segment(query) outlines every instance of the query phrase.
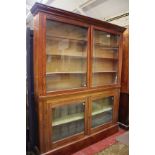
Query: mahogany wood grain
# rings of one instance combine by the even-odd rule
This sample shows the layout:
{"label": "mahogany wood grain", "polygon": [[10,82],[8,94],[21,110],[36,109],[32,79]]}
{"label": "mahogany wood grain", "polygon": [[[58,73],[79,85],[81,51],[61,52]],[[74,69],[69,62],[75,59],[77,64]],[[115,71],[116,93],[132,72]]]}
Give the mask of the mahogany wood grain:
{"label": "mahogany wood grain", "polygon": [[90,44],[91,42],[90,51],[90,70],[91,74],[90,79],[90,86],[92,86],[92,71],[93,63],[92,65],[93,61],[93,26],[91,26],[90,33]]}
{"label": "mahogany wood grain", "polygon": [[38,134],[39,132],[38,138],[39,136],[39,148],[41,153],[45,152],[46,150],[45,134],[47,132],[45,132],[47,128],[46,129],[46,125],[45,122],[46,124],[45,117],[45,106],[44,108],[45,104],[44,103],[46,102],[42,101],[40,102],[38,102],[38,103],[37,107],[38,106],[37,110],[38,116],[38,132],[39,130]]}
{"label": "mahogany wood grain", "polygon": [[90,53],[91,49],[91,26],[89,26],[88,33],[88,43],[87,56],[87,84],[88,90],[91,86],[91,51]]}
{"label": "mahogany wood grain", "polygon": [[34,76],[35,80],[34,81],[35,85],[34,89],[36,96],[43,95],[45,95],[45,77],[46,73],[45,66],[46,68],[45,61],[46,63],[45,46],[45,25],[46,27],[45,22],[46,16],[43,14],[39,12],[35,17],[34,20],[34,52]]}
{"label": "mahogany wood grain", "polygon": [[89,135],[89,105],[90,105],[89,101],[89,97],[86,98],[85,109],[85,115],[84,113],[85,119],[85,123],[84,124],[85,128],[84,133],[85,131],[85,135]]}
{"label": "mahogany wood grain", "polygon": [[127,28],[123,34],[123,52],[122,56],[123,58],[122,67],[122,71],[121,78],[122,76],[121,85],[121,92],[124,93],[129,93],[129,31]]}
{"label": "mahogany wood grain", "polygon": [[130,30],[126,29],[123,34],[123,60],[122,64],[121,85],[120,104],[119,102],[119,121],[121,124],[119,125],[123,128],[128,129],[129,127],[129,31]]}
{"label": "mahogany wood grain", "polygon": [[55,92],[54,91],[47,94],[49,95],[43,95],[41,96],[40,94],[39,99],[42,100],[47,100],[48,98],[60,96],[71,95],[86,94],[98,91],[102,91],[106,90],[104,91],[108,90],[117,89],[121,87],[121,86],[117,84],[112,84],[114,85],[110,84],[112,85],[108,85],[96,87],[88,89],[87,88],[79,89],[68,90],[66,91],[67,90]]}
{"label": "mahogany wood grain", "polygon": [[119,49],[118,60],[119,58],[118,70],[118,74],[119,72],[118,77],[118,83],[120,86],[121,82],[121,78],[122,66],[122,55],[123,45],[122,40],[123,42],[123,36],[121,33],[120,38]]}

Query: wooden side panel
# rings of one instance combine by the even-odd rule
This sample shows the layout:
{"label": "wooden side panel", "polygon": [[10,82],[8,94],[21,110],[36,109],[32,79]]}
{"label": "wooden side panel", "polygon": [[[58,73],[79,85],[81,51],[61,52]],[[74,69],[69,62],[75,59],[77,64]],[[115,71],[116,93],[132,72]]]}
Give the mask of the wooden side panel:
{"label": "wooden side panel", "polygon": [[39,96],[41,95],[45,95],[45,73],[45,61],[46,57],[45,52],[45,21],[46,17],[45,14],[39,13],[34,17],[34,47],[33,54],[35,55],[33,56],[34,60],[33,62],[35,63],[33,64],[34,70],[34,86],[35,100],[37,109],[38,117],[38,142],[39,148],[41,153],[45,152],[46,148],[45,143],[44,131],[45,127],[45,120],[44,122],[45,116],[45,107],[44,107],[46,102],[44,101],[39,101]]}
{"label": "wooden side panel", "polygon": [[45,130],[44,130],[45,128],[45,123],[44,118],[45,120],[45,113],[44,111],[45,107],[44,109],[45,103],[45,101],[38,101],[37,106],[38,120],[38,145],[40,146],[38,146],[41,153],[45,152],[46,151],[45,140],[45,134],[44,136]]}
{"label": "wooden side panel", "polygon": [[121,92],[128,93],[129,91],[129,35],[128,28],[123,34],[123,56],[122,69],[122,73],[121,77],[122,75],[121,86]]}
{"label": "wooden side panel", "polygon": [[46,15],[42,13],[38,13],[34,18],[34,78],[35,78],[34,82],[35,88],[34,86],[35,96],[44,95],[46,94],[45,83],[45,70],[46,65],[45,42],[46,41],[45,39],[46,29],[45,31],[46,23]]}
{"label": "wooden side panel", "polygon": [[123,35],[121,33],[120,38],[119,50],[118,59],[119,57],[118,70],[118,84],[121,84],[121,79],[122,65],[122,58],[123,46],[123,42],[122,44],[123,39]]}
{"label": "wooden side panel", "polygon": [[129,94],[127,93],[121,93],[120,96],[119,111],[119,121],[122,125],[123,128],[123,126],[127,128],[128,128],[129,124]]}
{"label": "wooden side panel", "polygon": [[37,96],[38,92],[38,67],[35,66],[38,66],[38,54],[37,52],[39,47],[38,46],[39,32],[39,27],[38,29],[39,23],[39,15],[37,14],[34,18],[34,35],[33,40],[34,38],[33,44],[34,42],[33,49],[33,57],[34,61],[33,59],[34,74],[34,89],[35,97]]}
{"label": "wooden side panel", "polygon": [[119,118],[120,126],[126,129],[128,129],[129,123],[129,30],[127,29],[123,34],[123,55],[122,70],[121,79],[122,77],[121,82],[121,91],[119,105]]}
{"label": "wooden side panel", "polygon": [[116,94],[115,99],[114,103],[115,101],[114,106],[114,115],[113,122],[116,123],[118,122],[118,118],[119,104],[120,93],[119,89],[117,93]]}

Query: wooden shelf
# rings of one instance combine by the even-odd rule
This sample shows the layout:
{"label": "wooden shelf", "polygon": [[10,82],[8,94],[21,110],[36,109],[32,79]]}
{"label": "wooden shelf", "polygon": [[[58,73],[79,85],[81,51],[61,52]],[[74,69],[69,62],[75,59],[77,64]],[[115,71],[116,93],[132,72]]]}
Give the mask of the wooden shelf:
{"label": "wooden shelf", "polygon": [[45,74],[47,75],[45,76],[48,76],[58,74],[86,74],[86,72],[49,72]]}
{"label": "wooden shelf", "polygon": [[118,60],[118,58],[106,57],[102,57],[96,56],[98,57],[93,57],[93,59],[100,59],[113,60]]}
{"label": "wooden shelf", "polygon": [[[55,121],[52,122],[52,126],[56,126],[61,125],[72,122],[80,120],[84,118],[84,114],[82,113],[75,113],[77,114],[68,115],[55,120]],[[113,110],[112,109],[112,107],[108,107],[110,108],[100,109],[102,110],[97,110],[93,112],[92,113],[93,116],[99,114],[109,111]]]}
{"label": "wooden shelf", "polygon": [[[81,59],[80,58],[86,59],[88,57],[84,56],[80,55],[82,56],[79,55],[73,55],[61,54],[63,55],[59,54],[48,54],[50,53],[46,54],[47,56],[58,57],[69,57]],[[118,58],[106,57],[102,57],[96,56],[92,58],[95,59],[100,59],[113,60],[118,60]]]}
{"label": "wooden shelf", "polygon": [[112,109],[112,107],[107,107],[109,108],[99,109],[101,110],[96,110],[93,112],[92,113],[93,116],[99,114],[113,110]]}
{"label": "wooden shelf", "polygon": [[120,46],[115,46],[107,45],[97,42],[95,42],[94,45],[99,46],[101,46],[105,49],[118,49],[119,47]]}
{"label": "wooden shelf", "polygon": [[63,39],[77,42],[82,42],[86,43],[87,41],[88,40],[74,38],[69,38],[65,36],[58,36],[50,35],[46,35],[46,38],[50,40],[54,40],[59,39],[65,40]]}
{"label": "wooden shelf", "polygon": [[79,58],[84,58],[84,59],[88,57],[85,56],[80,55],[82,56],[79,55],[66,55],[62,54],[64,55],[58,54],[46,54],[47,56],[58,57],[66,57]]}
{"label": "wooden shelf", "polygon": [[56,119],[52,122],[52,126],[56,126],[61,125],[75,121],[80,120],[84,118],[84,114],[82,113],[75,113],[77,114],[73,114],[69,115]]}
{"label": "wooden shelf", "polygon": [[[49,72],[45,74],[47,75],[45,76],[48,76],[58,74],[87,74],[87,72]],[[93,74],[104,73],[117,73],[117,71],[97,71],[93,72]]]}
{"label": "wooden shelf", "polygon": [[97,71],[93,72],[93,74],[104,73],[117,73],[117,71]]}

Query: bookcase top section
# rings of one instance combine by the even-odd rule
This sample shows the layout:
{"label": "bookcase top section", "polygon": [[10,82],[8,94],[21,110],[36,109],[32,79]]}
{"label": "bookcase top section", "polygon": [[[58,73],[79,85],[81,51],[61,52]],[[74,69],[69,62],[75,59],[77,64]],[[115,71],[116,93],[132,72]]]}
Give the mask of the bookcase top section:
{"label": "bookcase top section", "polygon": [[31,13],[35,16],[38,12],[42,12],[53,15],[61,16],[76,20],[81,21],[81,22],[97,26],[104,26],[104,28],[111,29],[112,29],[119,32],[124,32],[126,28],[116,25],[106,22],[100,20],[85,16],[74,13],[60,9],[49,6],[39,3],[36,2],[31,9]]}

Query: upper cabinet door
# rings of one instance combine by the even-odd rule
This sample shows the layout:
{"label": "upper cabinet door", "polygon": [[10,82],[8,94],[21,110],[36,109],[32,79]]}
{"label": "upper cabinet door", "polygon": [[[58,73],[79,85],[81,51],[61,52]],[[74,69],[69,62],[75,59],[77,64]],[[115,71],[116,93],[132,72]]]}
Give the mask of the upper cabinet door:
{"label": "upper cabinet door", "polygon": [[116,84],[118,83],[118,57],[119,49],[120,37],[119,35],[106,32],[100,30],[94,29],[93,34],[93,45],[92,72],[92,85],[93,87],[100,86]]}
{"label": "upper cabinet door", "polygon": [[88,41],[87,43],[88,33],[88,29],[89,28],[75,25],[73,25],[57,21],[47,20],[46,25],[46,92],[62,90],[76,89],[83,88],[87,87],[87,49]]}

